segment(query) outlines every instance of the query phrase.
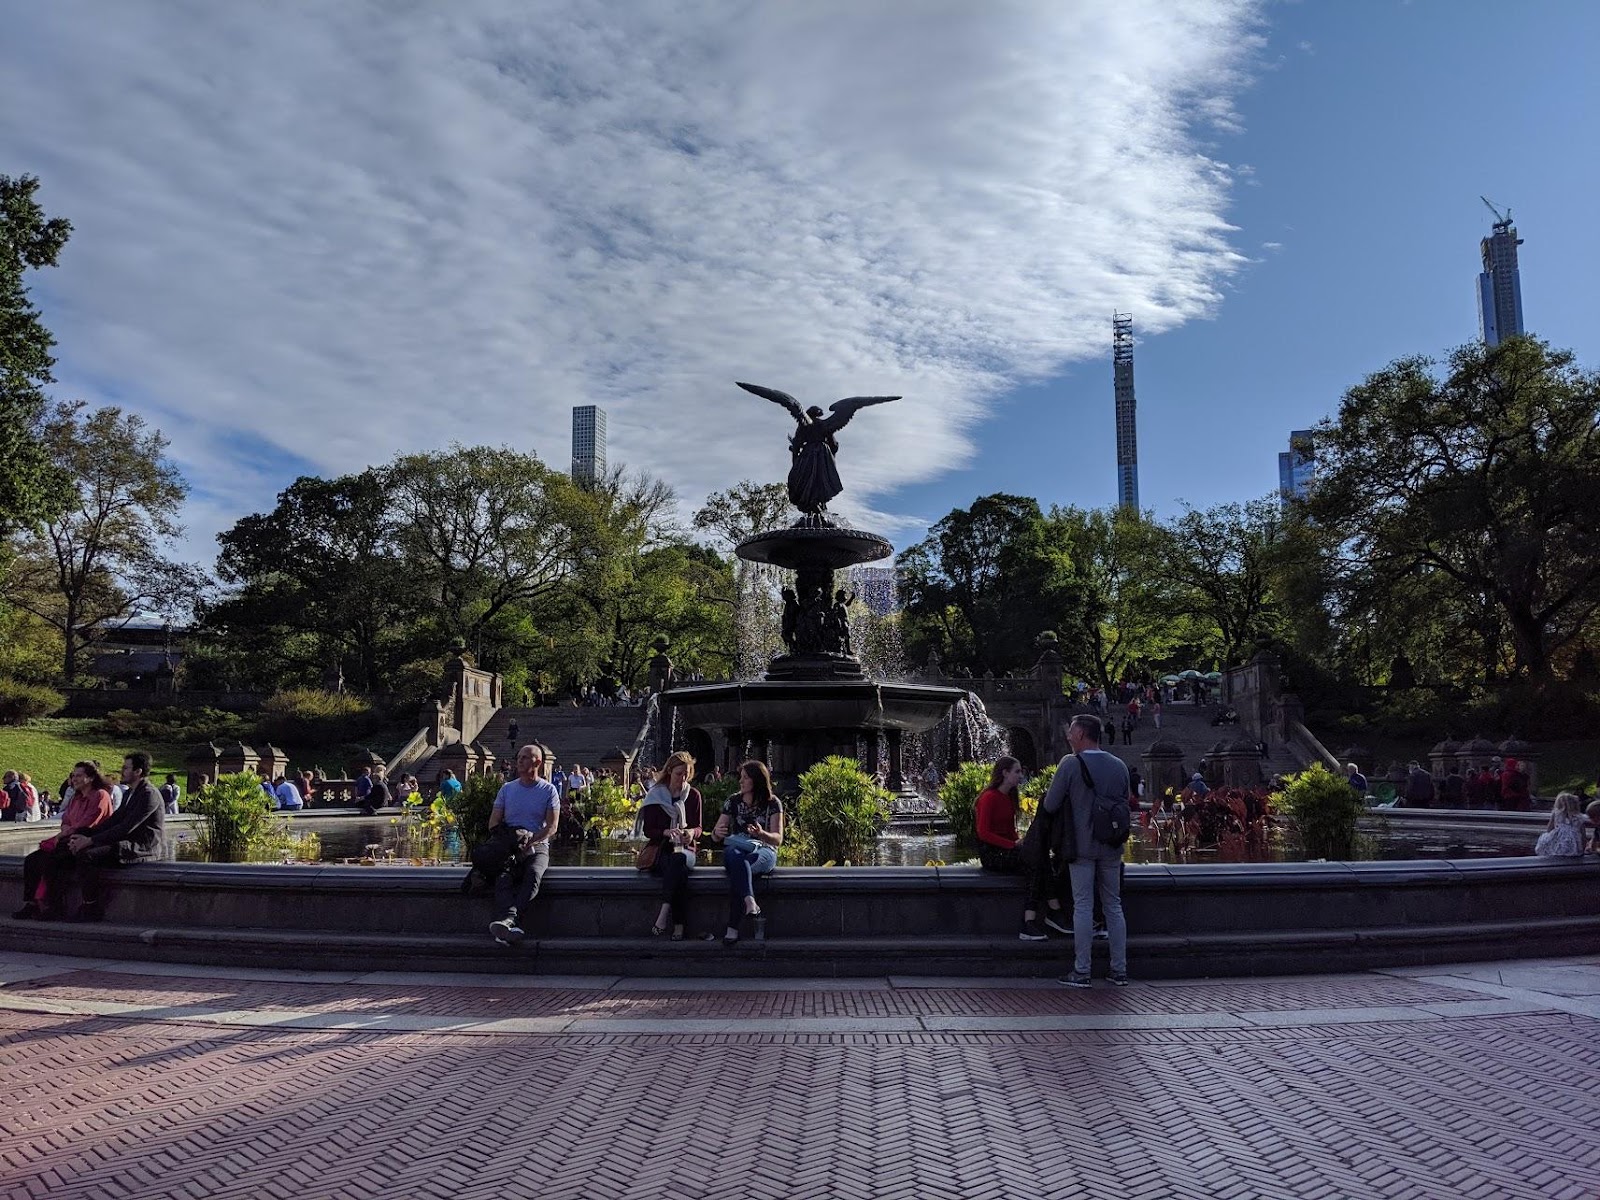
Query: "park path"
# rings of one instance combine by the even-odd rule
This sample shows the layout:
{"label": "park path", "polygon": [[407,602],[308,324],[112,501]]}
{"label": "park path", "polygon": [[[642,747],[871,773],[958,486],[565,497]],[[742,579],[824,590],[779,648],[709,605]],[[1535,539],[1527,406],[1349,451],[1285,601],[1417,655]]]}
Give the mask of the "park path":
{"label": "park path", "polygon": [[660,980],[257,971],[0,954],[1,1197],[443,1197],[535,1197],[1595,1197],[1600,1181],[1600,957],[1257,980],[1173,981],[1073,992],[1043,980]]}

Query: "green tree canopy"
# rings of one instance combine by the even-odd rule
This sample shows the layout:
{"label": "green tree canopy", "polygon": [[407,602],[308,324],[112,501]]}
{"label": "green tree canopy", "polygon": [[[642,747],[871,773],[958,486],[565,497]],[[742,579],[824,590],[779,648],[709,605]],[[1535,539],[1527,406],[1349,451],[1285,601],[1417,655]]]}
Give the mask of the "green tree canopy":
{"label": "green tree canopy", "polygon": [[1319,426],[1317,479],[1305,507],[1309,518],[1338,538],[1345,595],[1356,599],[1409,580],[1431,581],[1426,593],[1451,599],[1478,638],[1492,638],[1503,628],[1514,673],[1537,680],[1552,676],[1554,656],[1593,629],[1600,601],[1600,377],[1577,366],[1572,355],[1530,338],[1513,338],[1493,348],[1474,343],[1454,351],[1441,374],[1431,359],[1416,357],[1397,361],[1346,393],[1337,416]]}
{"label": "green tree canopy", "polygon": [[79,672],[82,651],[103,631],[143,611],[170,612],[187,588],[187,570],[162,556],[162,543],[182,533],[177,517],[188,488],[166,454],[167,440],[138,416],[112,406],[89,411],[79,403],[53,405],[39,427],[52,472],[70,488],[70,503],[38,529],[18,537],[16,561],[4,585],[5,599],[59,631],[63,646],[62,676],[70,683]]}
{"label": "green tree canopy", "polygon": [[29,301],[24,272],[55,265],[73,227],[64,218],[47,218],[34,197],[40,181],[27,175],[16,178],[0,175],[0,462],[5,464],[5,486],[0,488],[0,547],[10,533],[60,511],[68,499],[63,480],[55,473],[39,426],[46,413],[44,386],[52,381],[54,339]]}

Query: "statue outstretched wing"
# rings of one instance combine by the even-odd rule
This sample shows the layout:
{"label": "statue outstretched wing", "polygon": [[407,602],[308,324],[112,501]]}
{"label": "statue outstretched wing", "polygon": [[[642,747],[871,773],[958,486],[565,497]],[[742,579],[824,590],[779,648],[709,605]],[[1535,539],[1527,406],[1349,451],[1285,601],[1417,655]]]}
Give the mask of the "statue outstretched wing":
{"label": "statue outstretched wing", "polygon": [[876,396],[874,397],[853,397],[842,399],[830,405],[830,416],[818,424],[826,425],[830,434],[844,427],[859,409],[869,406],[891,402],[900,399],[900,396]]}
{"label": "statue outstretched wing", "polygon": [[812,422],[801,405],[795,398],[784,392],[753,384],[736,381],[737,386],[748,392],[784,406],[800,425],[807,425]]}

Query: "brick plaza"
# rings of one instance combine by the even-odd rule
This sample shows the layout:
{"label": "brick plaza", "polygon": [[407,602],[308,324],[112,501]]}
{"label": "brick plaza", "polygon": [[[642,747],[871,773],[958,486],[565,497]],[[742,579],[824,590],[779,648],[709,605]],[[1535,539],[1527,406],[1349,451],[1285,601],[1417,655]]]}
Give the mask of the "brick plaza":
{"label": "brick plaza", "polygon": [[1075,993],[1041,980],[713,981],[263,972],[0,955],[0,1064],[5,1093],[0,1190],[5,1197],[320,1197],[343,1198],[656,1197],[1596,1197],[1600,1183],[1600,957],[1281,979],[1165,982]]}

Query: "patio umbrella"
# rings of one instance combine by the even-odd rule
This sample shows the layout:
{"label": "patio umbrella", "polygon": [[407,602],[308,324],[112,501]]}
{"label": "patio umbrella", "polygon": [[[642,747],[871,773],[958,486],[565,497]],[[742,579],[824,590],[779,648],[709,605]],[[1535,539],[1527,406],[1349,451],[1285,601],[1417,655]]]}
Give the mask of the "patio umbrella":
{"label": "patio umbrella", "polygon": [[1175,684],[1180,682],[1180,676],[1176,675],[1170,674],[1161,678],[1161,683],[1168,685]]}
{"label": "patio umbrella", "polygon": [[1203,678],[1198,671],[1190,669],[1179,673],[1179,679],[1196,680]]}
{"label": "patio umbrella", "polygon": [[1217,671],[1213,671],[1205,674],[1203,678],[1210,681],[1217,681],[1222,679],[1222,673]]}

